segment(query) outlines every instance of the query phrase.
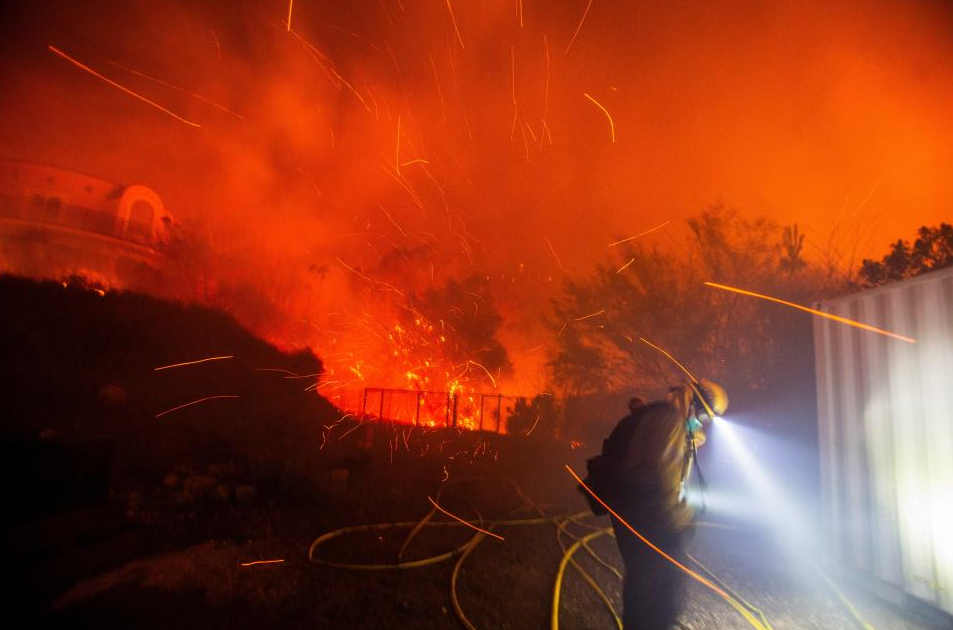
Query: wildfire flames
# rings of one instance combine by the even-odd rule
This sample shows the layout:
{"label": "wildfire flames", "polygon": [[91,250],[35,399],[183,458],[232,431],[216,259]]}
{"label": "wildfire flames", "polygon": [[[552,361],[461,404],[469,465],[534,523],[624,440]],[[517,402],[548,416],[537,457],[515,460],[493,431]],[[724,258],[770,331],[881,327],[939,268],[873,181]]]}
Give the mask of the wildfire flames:
{"label": "wildfire flames", "polygon": [[885,217],[876,238],[897,232],[900,220],[937,221],[953,196],[948,87],[935,99],[935,85],[953,85],[953,54],[931,6],[909,11],[901,3],[877,16],[847,2],[815,17],[794,4],[753,15],[743,3],[726,2],[704,10],[651,3],[489,1],[480,3],[391,0],[345,3],[297,1],[279,4],[102,2],[93,9],[65,4],[50,14],[22,13],[10,25],[7,94],[2,103],[4,151],[28,159],[106,175],[117,181],[143,181],[158,191],[181,221],[180,241],[169,255],[181,269],[169,294],[226,308],[259,333],[286,347],[311,346],[327,365],[316,389],[351,410],[369,405],[354,395],[368,387],[408,390],[429,423],[448,412],[443,393],[460,401],[458,422],[468,427],[499,419],[507,402],[484,399],[487,394],[533,395],[544,389],[546,348],[555,333],[544,316],[564,277],[604,261],[614,246],[643,237],[650,246],[678,247],[680,230],[672,221],[726,195],[730,203],[825,228],[836,212]]}

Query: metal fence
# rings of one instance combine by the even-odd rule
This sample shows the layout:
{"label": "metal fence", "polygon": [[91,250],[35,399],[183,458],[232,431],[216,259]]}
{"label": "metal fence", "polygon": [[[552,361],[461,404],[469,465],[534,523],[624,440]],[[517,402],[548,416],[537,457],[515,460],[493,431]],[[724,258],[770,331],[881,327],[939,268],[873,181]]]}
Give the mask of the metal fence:
{"label": "metal fence", "polygon": [[365,388],[360,412],[365,416],[423,426],[462,428],[507,434],[509,421],[520,397],[480,393],[466,394],[443,391],[430,391],[377,388]]}

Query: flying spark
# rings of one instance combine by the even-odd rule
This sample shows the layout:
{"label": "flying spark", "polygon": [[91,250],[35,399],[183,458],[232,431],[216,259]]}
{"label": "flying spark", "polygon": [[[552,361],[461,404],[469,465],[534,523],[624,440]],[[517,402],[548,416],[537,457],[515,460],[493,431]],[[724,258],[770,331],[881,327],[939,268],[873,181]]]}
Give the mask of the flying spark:
{"label": "flying spark", "polygon": [[609,247],[611,247],[640,238],[661,228],[670,223],[670,219],[661,224],[650,229],[640,233],[634,236],[630,237],[608,244]]}
{"label": "flying spark", "polygon": [[468,360],[467,363],[475,365],[481,368],[487,375],[490,379],[495,390],[496,387],[496,381],[490,372],[481,364],[472,360]]}
{"label": "flying spark", "polygon": [[584,96],[597,106],[600,110],[601,109],[609,121],[611,138],[612,143],[616,142],[615,132],[615,128],[613,120],[607,109],[595,99],[590,95],[588,93],[584,93]]}
{"label": "flying spark", "polygon": [[446,0],[446,3],[457,39],[460,44],[461,48],[465,48],[462,38],[458,29],[454,14],[450,0]]}
{"label": "flying spark", "polygon": [[164,366],[154,368],[154,371],[164,370],[184,366],[196,364],[210,361],[232,359],[234,355],[229,355],[225,356],[219,356],[211,357]]}
{"label": "flying spark", "polygon": [[862,329],[898,339],[913,344],[917,343],[915,339],[901,335],[866,324],[832,314],[806,307],[792,302],[737,288],[706,281],[705,285],[781,304],[788,306],[822,317]]}
{"label": "flying spark", "polygon": [[200,94],[196,93],[141,72],[123,65],[117,62],[110,60],[111,64],[138,76],[154,82],[158,84],[183,93],[193,97],[206,103],[241,120],[245,120],[242,116],[234,112],[220,104],[205,97]]}
{"label": "flying spark", "polygon": [[347,269],[361,278],[373,284],[381,285],[392,290],[402,297],[406,297],[405,294],[392,285],[388,283],[380,281],[376,281],[368,277],[344,263],[339,257],[335,257],[338,262]]}
{"label": "flying spark", "polygon": [[670,354],[666,351],[660,347],[652,343],[641,337],[639,337],[640,341],[646,344],[655,349],[663,354],[678,366],[694,383],[698,382],[692,374],[679,362]]}
{"label": "flying spark", "polygon": [[512,121],[510,137],[510,142],[512,142],[515,132],[517,122],[519,115],[519,109],[516,96],[515,83],[515,49],[511,44],[510,48],[511,56],[511,98],[514,109],[513,121]]}
{"label": "flying spark", "polygon": [[565,272],[566,270],[562,264],[560,259],[555,250],[551,242],[548,238],[544,237],[544,239],[547,243],[551,252],[556,260],[559,267],[561,271]]}
{"label": "flying spark", "polygon": [[578,318],[574,318],[573,322],[574,321],[581,321],[597,316],[606,312],[606,309],[602,309],[598,311]]}
{"label": "flying spark", "polygon": [[616,271],[617,274],[620,273],[634,263],[635,259],[634,257],[624,265]]}
{"label": "flying spark", "polygon": [[395,168],[397,173],[399,174],[401,165],[399,157],[400,151],[400,132],[401,120],[398,114],[397,121],[396,139],[395,156]]}
{"label": "flying spark", "polygon": [[502,541],[506,539],[503,537],[494,533],[480,528],[462,519],[447,511],[437,504],[432,498],[428,496],[428,499],[436,509],[465,525],[477,531],[496,538]]}
{"label": "flying spark", "polygon": [[275,559],[273,560],[262,560],[246,562],[240,564],[240,566],[245,567],[267,564],[273,564],[282,563],[286,561],[283,559]]}
{"label": "flying spark", "polygon": [[111,85],[116,88],[142,101],[185,123],[194,127],[202,127],[202,125],[195,123],[184,118],[156,103],[108,78],[89,67],[85,65],[50,44],[47,48],[54,53],[87,72]]}
{"label": "flying spark", "polygon": [[528,436],[534,431],[541,417],[541,414],[538,414],[536,419],[534,423],[531,428],[527,431],[525,435]]}
{"label": "flying spark", "polygon": [[213,399],[236,398],[241,398],[237,395],[217,395],[203,398],[187,403],[159,413],[154,417],[158,418],[175,411]]}
{"label": "flying spark", "polygon": [[564,55],[568,54],[568,53],[578,34],[587,16],[592,4],[593,0],[589,0],[589,1],[580,21],[575,30],[570,41],[565,50]]}

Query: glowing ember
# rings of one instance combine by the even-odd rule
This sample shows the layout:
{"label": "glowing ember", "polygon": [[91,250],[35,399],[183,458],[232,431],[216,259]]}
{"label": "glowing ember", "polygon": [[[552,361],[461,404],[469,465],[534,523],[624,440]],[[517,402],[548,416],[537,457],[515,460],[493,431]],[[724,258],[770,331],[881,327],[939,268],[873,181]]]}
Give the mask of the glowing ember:
{"label": "glowing ember", "polygon": [[247,567],[261,565],[272,564],[276,564],[285,562],[285,559],[275,559],[271,560],[260,560],[240,563],[240,567]]}
{"label": "glowing ember", "polygon": [[211,400],[218,399],[223,399],[232,398],[230,399],[241,398],[237,395],[217,395],[203,398],[183,404],[159,413],[154,416],[158,418],[176,411]]}
{"label": "glowing ember", "polygon": [[640,341],[660,352],[681,369],[693,382],[697,382],[697,379],[678,361],[669,353],[660,347],[639,336]]}
{"label": "glowing ember", "polygon": [[610,125],[610,135],[612,143],[616,143],[615,126],[614,121],[606,108],[593,97],[587,93],[584,93],[584,96],[588,99],[594,104],[604,113],[608,120]]}
{"label": "glowing ember", "polygon": [[504,537],[494,533],[480,528],[472,524],[449,512],[436,503],[432,498],[428,496],[428,499],[435,508],[446,515],[471,528],[486,535],[496,538],[502,541],[505,540]]}
{"label": "glowing ember", "polygon": [[231,355],[225,356],[217,356],[211,357],[164,366],[154,368],[154,371],[158,371],[202,363],[211,361],[224,360],[235,358]]}
{"label": "glowing ember", "polygon": [[572,45],[575,41],[592,5],[593,0],[589,0],[589,1],[577,26],[564,52],[564,55],[568,53]]}
{"label": "glowing ember", "polygon": [[116,88],[160,110],[178,120],[194,127],[201,127],[201,125],[188,120],[180,116],[160,105],[131,90],[108,78],[73,58],[57,48],[49,44],[48,49],[54,53],[92,75],[102,80]]}
{"label": "glowing ember", "polygon": [[625,238],[608,244],[609,247],[613,247],[621,244],[635,240],[653,232],[662,228],[667,225],[672,221],[667,220],[666,221],[648,230],[642,232],[634,236]]}
{"label": "glowing ember", "polygon": [[915,339],[901,335],[866,324],[800,305],[792,302],[745,290],[711,282],[705,282],[705,285],[781,304],[818,316],[833,320],[842,323],[861,329],[891,337],[913,344],[917,343]]}

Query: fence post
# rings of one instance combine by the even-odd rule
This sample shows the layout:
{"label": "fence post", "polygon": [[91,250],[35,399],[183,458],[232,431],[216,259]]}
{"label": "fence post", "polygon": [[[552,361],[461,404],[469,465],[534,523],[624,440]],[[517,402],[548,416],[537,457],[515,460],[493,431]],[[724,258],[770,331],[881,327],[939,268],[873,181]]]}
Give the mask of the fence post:
{"label": "fence post", "polygon": [[379,420],[383,421],[384,419],[383,413],[384,405],[384,391],[385,391],[382,387],[380,390],[380,405]]}
{"label": "fence post", "polygon": [[499,433],[502,421],[502,394],[498,394],[498,406],[496,422],[496,433]]}
{"label": "fence post", "polygon": [[414,425],[417,426],[419,425],[419,421],[421,402],[421,398],[422,392],[418,390],[416,398],[416,402],[415,419]]}

